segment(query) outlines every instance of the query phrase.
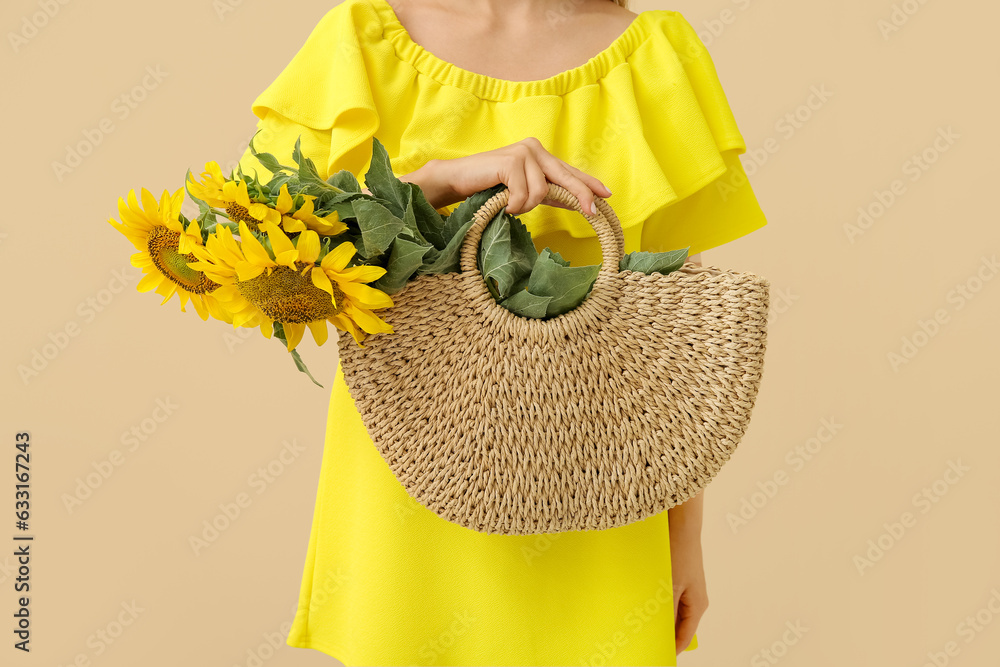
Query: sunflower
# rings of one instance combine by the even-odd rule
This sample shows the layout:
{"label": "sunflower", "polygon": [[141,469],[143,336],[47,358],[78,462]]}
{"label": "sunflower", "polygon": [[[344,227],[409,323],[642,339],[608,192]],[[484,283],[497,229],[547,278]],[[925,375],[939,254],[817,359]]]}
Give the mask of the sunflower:
{"label": "sunflower", "polygon": [[302,194],[304,202],[295,212],[289,215],[294,207],[294,201],[288,191],[287,184],[282,184],[275,206],[277,211],[281,214],[280,226],[288,233],[300,232],[310,229],[324,235],[335,236],[340,234],[348,229],[347,225],[340,220],[339,214],[336,210],[322,219],[314,215],[314,204],[315,196]]}
{"label": "sunflower", "polygon": [[362,283],[381,277],[387,270],[374,266],[344,268],[357,251],[352,243],[345,242],[327,254],[317,266],[321,248],[318,232],[307,230],[298,235],[295,243],[273,222],[262,222],[262,229],[267,233],[273,256],[255,236],[242,220],[239,224],[240,238],[238,244],[229,228],[220,226],[203,247],[195,248],[194,253],[201,261],[189,265],[223,284],[220,297],[232,314],[234,326],[259,326],[266,337],[272,336],[274,320],[283,323],[288,351],[295,349],[308,326],[318,346],[328,339],[327,321],[352,334],[357,344],[363,347],[359,327],[369,333],[392,333],[392,327],[372,313],[370,309],[390,307],[393,301],[386,293]]}
{"label": "sunflower", "polygon": [[227,216],[234,222],[244,221],[252,231],[259,231],[261,222],[270,222],[278,224],[288,232],[298,232],[311,229],[325,235],[337,235],[347,230],[347,225],[340,220],[339,214],[335,211],[322,218],[314,215],[314,204],[315,196],[302,194],[303,203],[296,208],[295,200],[289,193],[287,184],[282,184],[277,199],[272,206],[270,200],[263,202],[257,198],[251,199],[246,181],[225,178],[217,162],[206,162],[201,183],[194,181],[193,177],[188,179],[188,187],[193,196],[204,201],[211,206],[225,210]]}
{"label": "sunflower", "polygon": [[184,196],[184,189],[180,188],[172,195],[165,189],[159,203],[147,189],[141,188],[142,207],[137,200],[134,189],[129,191],[127,204],[120,196],[118,205],[121,223],[110,217],[109,223],[126,236],[140,252],[131,255],[131,263],[146,274],[139,282],[137,288],[141,293],[154,290],[164,298],[163,305],[176,293],[180,299],[182,312],[186,312],[185,306],[189,299],[202,319],[207,320],[209,315],[227,322],[231,320],[215,298],[215,292],[220,285],[201,272],[189,267],[188,263],[197,260],[192,251],[203,243],[198,221],[191,221],[185,229],[179,215]]}
{"label": "sunflower", "polygon": [[217,162],[211,161],[206,164],[206,171],[202,173],[202,182],[198,183],[191,176],[186,183],[192,195],[211,206],[225,210],[227,217],[234,222],[246,222],[250,228],[256,231],[260,223],[266,220],[277,222],[281,221],[281,214],[269,205],[250,198],[246,181],[225,179]]}

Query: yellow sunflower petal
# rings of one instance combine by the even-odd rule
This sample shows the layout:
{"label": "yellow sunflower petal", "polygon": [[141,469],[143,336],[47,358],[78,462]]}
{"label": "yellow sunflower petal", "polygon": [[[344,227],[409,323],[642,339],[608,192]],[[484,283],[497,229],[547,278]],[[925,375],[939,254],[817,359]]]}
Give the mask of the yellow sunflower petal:
{"label": "yellow sunflower petal", "polygon": [[198,314],[203,321],[207,321],[209,316],[209,311],[204,299],[201,295],[192,295],[191,302],[194,306]]}
{"label": "yellow sunflower petal", "polygon": [[307,230],[300,234],[298,238],[296,247],[299,253],[299,260],[311,264],[315,263],[318,258],[321,249],[319,236],[315,231]]}
{"label": "yellow sunflower petal", "polygon": [[[312,283],[318,288],[328,292],[333,298],[333,291],[331,281],[321,267],[313,267],[311,274]],[[336,305],[335,298],[334,299],[334,305]]]}
{"label": "yellow sunflower petal", "polygon": [[283,325],[286,338],[288,351],[293,351],[302,339],[305,329],[305,325],[301,323],[287,323]]}
{"label": "yellow sunflower petal", "polygon": [[149,267],[154,266],[149,254],[150,253],[143,251],[145,252],[139,252],[131,255],[130,260],[131,265],[138,268]]}
{"label": "yellow sunflower petal", "polygon": [[221,168],[216,161],[210,161],[205,164],[206,173],[210,175],[212,179],[218,183],[223,183],[225,179],[222,173]]}
{"label": "yellow sunflower petal", "polygon": [[336,273],[335,277],[338,281],[368,283],[378,279],[384,275],[388,271],[384,267],[376,266],[358,266],[348,268]]}
{"label": "yellow sunflower petal", "polygon": [[292,208],[294,204],[291,196],[288,191],[287,184],[282,184],[276,203],[276,210],[283,215],[289,212]]}
{"label": "yellow sunflower petal", "polygon": [[267,320],[260,324],[260,329],[265,338],[270,339],[273,333],[273,321]]}
{"label": "yellow sunflower petal", "polygon": [[236,182],[235,191],[235,196],[237,203],[250,210],[251,203],[246,182],[241,180]]}
{"label": "yellow sunflower petal", "polygon": [[393,302],[390,296],[382,291],[360,283],[348,282],[338,282],[338,287],[355,302],[358,302],[365,307],[372,309],[392,307]]}
{"label": "yellow sunflower petal", "polygon": [[280,254],[290,251],[295,251],[295,247],[278,225],[269,221],[265,221],[260,227],[262,231],[266,232],[276,258]]}
{"label": "yellow sunflower petal", "polygon": [[338,271],[343,270],[356,253],[357,251],[353,243],[349,241],[345,241],[334,248],[323,258],[321,265],[324,269]]}
{"label": "yellow sunflower petal", "polygon": [[276,263],[290,268],[295,269],[295,263],[299,256],[298,250],[293,249],[285,252],[276,254],[275,261]]}
{"label": "yellow sunflower petal", "polygon": [[238,280],[242,282],[248,281],[259,276],[266,268],[246,261],[237,264],[235,268]]}
{"label": "yellow sunflower petal", "polygon": [[351,319],[342,314],[338,314],[328,319],[332,322],[340,329],[351,334],[357,345],[361,347],[365,347],[362,342],[363,337],[357,327]]}
{"label": "yellow sunflower petal", "polygon": [[328,332],[326,320],[320,320],[316,321],[308,322],[307,325],[312,333],[314,340],[318,346],[322,346],[328,339]]}
{"label": "yellow sunflower petal", "polygon": [[140,292],[147,292],[158,287],[161,282],[166,280],[163,275],[155,271],[147,274],[138,282],[137,289]]}
{"label": "yellow sunflower petal", "polygon": [[185,195],[184,188],[182,187],[173,193],[170,199],[170,207],[171,215],[175,215],[179,213],[184,200]]}
{"label": "yellow sunflower petal", "polygon": [[248,310],[233,313],[233,322],[234,327],[241,327],[254,322],[258,316],[258,311],[251,309],[246,309]]}
{"label": "yellow sunflower petal", "polygon": [[307,229],[305,223],[292,217],[284,216],[282,219],[282,225],[285,230],[290,233],[297,232],[301,232]]}
{"label": "yellow sunflower petal", "polygon": [[158,292],[164,295],[164,298],[160,305],[166,304],[169,300],[177,291],[177,285],[173,282],[169,280],[165,280],[161,285],[162,290],[157,288]]}
{"label": "yellow sunflower petal", "polygon": [[379,318],[370,311],[364,308],[351,307],[349,303],[345,309],[345,313],[364,330],[369,333],[393,333],[394,331],[391,325]]}
{"label": "yellow sunflower petal", "polygon": [[141,199],[143,207],[146,211],[154,211],[158,209],[158,203],[151,193],[145,188],[141,188]]}
{"label": "yellow sunflower petal", "polygon": [[240,248],[248,261],[265,267],[270,266],[274,266],[274,264],[264,247],[251,232],[244,221],[239,221],[240,237]]}

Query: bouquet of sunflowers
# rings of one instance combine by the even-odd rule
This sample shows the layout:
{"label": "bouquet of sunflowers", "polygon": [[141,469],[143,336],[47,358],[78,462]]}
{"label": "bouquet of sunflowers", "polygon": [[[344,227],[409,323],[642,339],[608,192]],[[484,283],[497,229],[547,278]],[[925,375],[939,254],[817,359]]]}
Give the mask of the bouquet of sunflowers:
{"label": "bouquet of sunflowers", "polygon": [[[141,292],[156,291],[166,303],[176,293],[183,312],[189,300],[203,321],[211,317],[236,327],[259,327],[264,337],[281,340],[299,369],[317,384],[295,349],[308,328],[318,346],[328,339],[327,322],[350,334],[360,347],[368,334],[391,334],[394,329],[373,311],[392,307],[392,296],[419,274],[459,272],[459,249],[477,211],[505,185],[501,184],[472,195],[445,217],[429,204],[418,185],[395,178],[384,146],[374,137],[372,160],[365,178],[370,194],[363,192],[355,175],[344,169],[324,180],[311,159],[302,154],[298,140],[292,152],[294,166],[283,165],[271,154],[257,152],[251,139],[249,150],[272,175],[266,183],[238,168],[225,176],[216,162],[208,162],[199,179],[188,172],[185,183],[188,197],[199,206],[199,215],[190,220],[181,213],[185,188],[164,191],[159,201],[144,187],[137,199],[134,189],[118,201],[120,221],[108,220],[136,246],[130,262],[145,274],[136,288]],[[477,261],[491,293],[501,305],[524,317],[550,318],[576,307],[588,295],[600,270],[600,265],[574,267],[548,247],[538,254],[524,224],[503,210],[485,228]],[[683,266],[688,249],[660,253],[634,252],[624,255],[618,270],[667,273]]]}

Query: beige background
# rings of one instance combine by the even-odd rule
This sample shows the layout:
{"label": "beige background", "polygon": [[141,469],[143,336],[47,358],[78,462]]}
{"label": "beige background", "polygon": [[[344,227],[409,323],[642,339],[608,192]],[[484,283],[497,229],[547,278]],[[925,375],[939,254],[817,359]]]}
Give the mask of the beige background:
{"label": "beige background", "polygon": [[[633,9],[677,9],[704,34],[750,151],[742,157],[770,225],[704,256],[706,263],[755,271],[772,280],[774,302],[765,375],[750,431],[737,454],[707,490],[704,547],[711,606],[698,631],[703,646],[679,661],[690,666],[766,665],[765,650],[790,666],[935,664],[993,667],[1000,656],[1000,454],[997,447],[998,304],[996,203],[997,3],[689,1],[635,5]],[[249,104],[277,75],[333,1],[299,0],[282,13],[265,0],[228,0],[225,14],[211,0],[50,2],[58,11],[23,44],[9,41],[40,8],[36,0],[9,0],[0,9],[4,35],[5,214],[0,219],[0,266],[3,272],[2,441],[7,443],[0,506],[5,522],[0,574],[4,664],[70,665],[82,654],[94,665],[249,665],[256,653],[269,666],[334,664],[327,655],[283,644],[298,595],[318,476],[335,346],[316,347],[308,335],[300,350],[326,389],[308,383],[277,344],[253,332],[245,340],[153,296],[136,292],[130,244],[105,222],[129,188],[176,189],[187,169],[213,159],[233,165],[256,126]],[[32,654],[10,649],[14,602],[13,438],[22,429],[32,436]],[[188,541],[242,492],[253,500],[212,543],[196,554]],[[102,141],[61,179],[52,167],[89,131]],[[96,639],[133,600],[142,612],[108,645]],[[897,179],[895,201],[851,238],[859,209],[887,200]],[[101,465],[114,471],[74,507],[65,502]],[[120,97],[143,85],[148,67],[161,72],[126,116]],[[38,374],[24,380],[18,370],[45,349],[52,357]],[[877,26],[905,6],[913,14],[886,38]],[[757,503],[756,515],[735,529],[730,521],[747,501]],[[880,541],[885,554],[861,572],[856,562],[873,548]],[[904,351],[904,339],[915,345],[907,362],[893,368],[888,355]],[[294,440],[304,451],[280,464],[283,443]],[[132,448],[121,439],[134,427],[145,437]],[[127,286],[116,294],[115,272],[125,269]],[[176,405],[161,423],[157,400]],[[796,623],[807,630],[798,640],[785,630]],[[278,650],[269,656],[266,636],[275,633]],[[967,468],[961,476],[945,475],[952,463]],[[270,467],[276,474],[261,484],[258,471]],[[908,511],[914,521],[888,531]],[[914,172],[914,155],[931,162]],[[949,127],[958,138],[935,140]],[[812,447],[807,461],[794,452]]]}

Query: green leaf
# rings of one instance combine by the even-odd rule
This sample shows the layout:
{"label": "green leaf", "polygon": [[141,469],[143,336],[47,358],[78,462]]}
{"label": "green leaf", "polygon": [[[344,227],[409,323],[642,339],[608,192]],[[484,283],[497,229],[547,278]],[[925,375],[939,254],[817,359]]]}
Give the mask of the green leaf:
{"label": "green leaf", "polygon": [[356,218],[360,227],[361,237],[361,246],[357,249],[364,258],[372,258],[380,255],[388,249],[397,235],[405,229],[405,223],[384,206],[368,198],[362,198],[351,201],[353,212],[351,216]]}
{"label": "green leaf", "polygon": [[293,159],[298,166],[297,175],[301,186],[298,191],[304,194],[309,194],[320,198],[331,193],[344,194],[342,189],[321,178],[313,160],[303,154],[301,150],[301,134],[296,140],[292,153]]}
{"label": "green leaf", "polygon": [[680,268],[688,257],[688,248],[657,253],[645,251],[635,251],[624,255],[619,265],[619,270],[629,270],[646,273],[660,273],[665,275]]}
{"label": "green leaf", "polygon": [[553,297],[549,296],[540,296],[533,294],[527,290],[520,290],[505,300],[500,304],[521,317],[544,318],[547,314]]}
{"label": "green leaf", "polygon": [[403,289],[413,274],[423,263],[424,255],[432,248],[428,245],[411,241],[402,236],[397,236],[393,244],[392,251],[386,266],[387,272],[377,280],[369,285],[391,295]]}
{"label": "green leaf", "polygon": [[484,277],[496,279],[498,291],[502,299],[512,294],[513,285],[519,280],[531,273],[537,254],[526,227],[514,217],[501,211],[496,218],[488,224],[481,239],[479,261]]}
{"label": "green leaf", "polygon": [[346,169],[342,169],[329,177],[327,183],[346,191],[351,192],[361,192],[362,189],[358,180],[353,173]]}
{"label": "green leaf", "polygon": [[397,217],[402,218],[410,198],[410,185],[399,180],[392,171],[389,157],[383,145],[377,138],[373,137],[373,149],[371,163],[365,175],[365,184],[373,195],[386,202],[386,207]]}
{"label": "green leaf", "polygon": [[411,191],[411,204],[413,208],[417,227],[423,238],[434,245],[436,250],[446,247],[448,239],[444,237],[445,219],[428,201],[420,186],[415,183],[408,183]]}
{"label": "green leaf", "polygon": [[468,230],[474,224],[474,218],[470,217],[466,222],[448,242],[444,249],[439,252],[429,264],[425,263],[416,273],[420,274],[443,273],[457,272],[461,271],[460,260],[460,251],[463,240]]}
{"label": "green leaf", "polygon": [[548,305],[547,316],[554,316],[572,310],[582,302],[592,287],[600,271],[600,265],[590,265],[571,268],[558,254],[552,252],[549,248],[545,248],[538,256],[531,273],[527,286],[528,292],[536,295],[553,297]]}
{"label": "green leaf", "polygon": [[428,253],[423,267],[418,270],[418,274],[457,272],[461,271],[460,262],[460,250],[465,236],[475,220],[475,214],[485,202],[506,186],[502,183],[485,190],[475,193],[465,200],[448,216],[444,218],[444,225],[441,230],[441,238],[445,240],[445,245],[437,252]]}
{"label": "green leaf", "polygon": [[[303,361],[297,350],[291,350],[290,353],[295,364],[298,370],[306,374],[312,382],[318,386],[323,387],[311,374]],[[277,339],[287,350],[287,339],[283,329],[282,323],[278,322],[273,322],[273,337]]]}
{"label": "green leaf", "polygon": [[417,223],[412,197],[413,195],[413,188],[407,190],[407,198],[404,213],[402,219],[404,223],[404,232],[417,241],[426,246],[431,246],[430,242],[424,237]]}
{"label": "green leaf", "polygon": [[267,169],[273,173],[279,172],[283,170],[293,172],[297,170],[293,167],[282,165],[280,163],[274,155],[264,152],[262,153],[257,151],[253,143],[257,136],[262,130],[258,130],[251,139],[249,143],[249,148],[252,155]]}

